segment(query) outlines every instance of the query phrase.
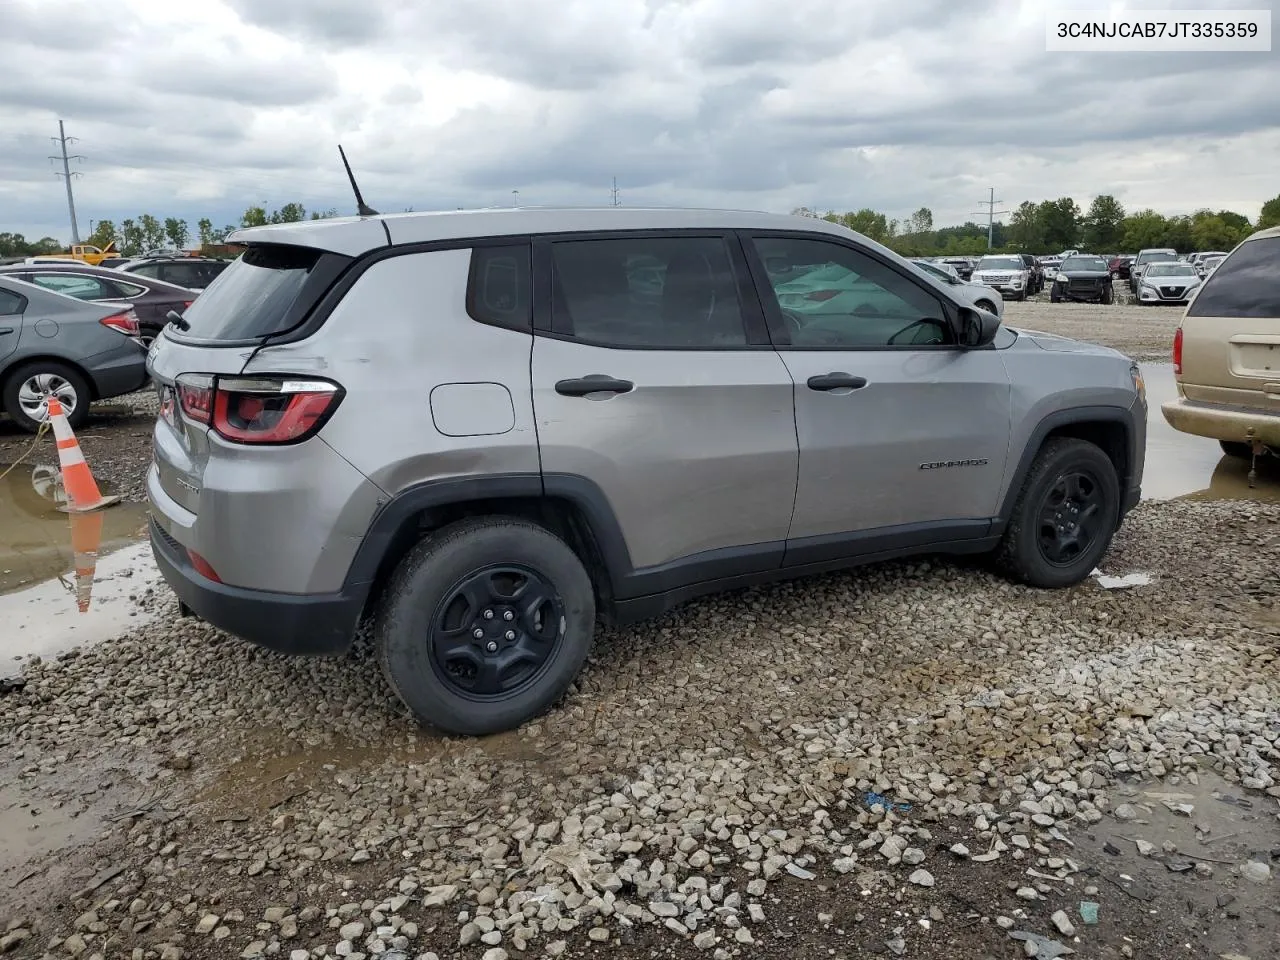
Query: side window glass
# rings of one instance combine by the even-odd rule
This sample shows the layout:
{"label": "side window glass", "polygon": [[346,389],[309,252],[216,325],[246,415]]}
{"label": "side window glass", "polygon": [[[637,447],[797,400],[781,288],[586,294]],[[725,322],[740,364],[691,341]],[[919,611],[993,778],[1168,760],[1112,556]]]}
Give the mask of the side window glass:
{"label": "side window glass", "polygon": [[844,349],[893,346],[904,347],[953,343],[953,336],[940,302],[924,288],[861,252],[824,240],[770,237],[752,241],[763,263],[793,346]]}
{"label": "side window glass", "polygon": [[0,316],[6,316],[19,314],[23,312],[25,307],[25,298],[4,289],[0,289]]}
{"label": "side window glass", "polygon": [[154,279],[159,279],[160,265],[156,264],[145,264],[134,269],[128,272],[135,273],[142,276]]}
{"label": "side window glass", "polygon": [[531,330],[532,323],[531,247],[528,243],[473,248],[467,296],[467,311],[472,318],[480,322],[517,330]]}
{"label": "side window glass", "polygon": [[161,266],[160,279],[181,286],[188,286],[192,284],[201,285],[201,272],[198,266],[194,264],[181,264],[170,263]]}
{"label": "side window glass", "polygon": [[661,349],[716,348],[731,349],[746,347],[747,340],[733,266],[725,241],[718,237],[621,237],[609,239],[555,242],[551,247],[554,267],[553,298],[553,331],[604,346]]}
{"label": "side window glass", "polygon": [[109,289],[100,281],[95,278],[86,276],[61,274],[37,274],[32,277],[34,283],[47,289],[82,300],[106,299],[118,297],[117,293]]}
{"label": "side window glass", "polygon": [[1195,297],[1187,314],[1193,317],[1247,318],[1280,318],[1280,237],[1269,237],[1244,243],[1219,264],[1205,281],[1204,286]]}

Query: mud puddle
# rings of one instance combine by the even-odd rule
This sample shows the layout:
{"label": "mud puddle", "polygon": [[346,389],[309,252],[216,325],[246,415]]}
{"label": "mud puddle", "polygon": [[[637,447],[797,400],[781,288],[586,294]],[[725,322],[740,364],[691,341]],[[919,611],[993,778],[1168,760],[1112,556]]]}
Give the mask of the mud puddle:
{"label": "mud puddle", "polygon": [[1177,392],[1171,363],[1146,363],[1140,365],[1146,383],[1149,409],[1146,460],[1143,482],[1143,497],[1149,499],[1243,499],[1280,502],[1280,459],[1264,458],[1259,461],[1256,483],[1252,489],[1248,484],[1249,463],[1243,460],[1225,455],[1216,441],[1179,432],[1168,424],[1160,410],[1162,402],[1176,398]]}
{"label": "mud puddle", "polygon": [[1072,832],[1078,851],[1099,873],[1091,881],[1100,889],[1100,901],[1131,900],[1160,918],[1161,924],[1212,955],[1272,956],[1280,937],[1280,879],[1280,800],[1229,783],[1206,767],[1192,777],[1171,776],[1164,781],[1120,786],[1112,793],[1112,814],[1087,831]]}
{"label": "mud puddle", "polygon": [[143,505],[124,503],[94,513],[73,515],[58,511],[66,501],[56,466],[22,464],[12,469],[0,464],[0,473],[10,470],[0,481],[0,621],[6,626],[0,644],[0,677],[17,672],[17,661],[32,655],[45,656],[114,636],[135,623],[141,614],[133,598],[158,578],[147,544],[142,543],[146,532],[146,511]]}

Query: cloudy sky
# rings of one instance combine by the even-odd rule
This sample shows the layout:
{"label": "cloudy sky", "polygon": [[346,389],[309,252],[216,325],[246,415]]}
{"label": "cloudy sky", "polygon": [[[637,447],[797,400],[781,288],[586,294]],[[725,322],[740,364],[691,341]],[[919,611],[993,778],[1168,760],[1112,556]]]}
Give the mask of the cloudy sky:
{"label": "cloudy sky", "polygon": [[[521,204],[607,204],[613,176],[624,204],[724,206],[774,210],[875,208],[899,218],[927,204],[938,226],[974,218],[991,185],[1008,210],[1023,200],[1115,193],[1129,209],[1151,206],[1168,213],[1223,206],[1256,217],[1261,202],[1280,193],[1280,54],[1045,53],[1045,2],[1009,0],[109,0],[1,0],[0,61],[6,69],[0,106],[0,230],[69,238],[64,189],[48,159],[60,117],[83,157],[75,187],[82,233],[93,219],[120,219],[143,212],[232,223],[248,204],[353,207],[334,147],[344,143],[369,203],[383,212],[511,204],[516,189]],[[1070,8],[1280,8],[1278,0],[1204,0],[1117,4],[1072,0]]]}

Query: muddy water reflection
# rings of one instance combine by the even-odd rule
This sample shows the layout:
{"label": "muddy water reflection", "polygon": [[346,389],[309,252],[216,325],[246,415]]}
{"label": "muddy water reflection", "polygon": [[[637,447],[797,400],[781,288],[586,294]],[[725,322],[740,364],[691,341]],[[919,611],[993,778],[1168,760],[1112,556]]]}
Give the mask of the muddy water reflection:
{"label": "muddy water reflection", "polygon": [[1169,425],[1160,411],[1161,404],[1177,397],[1171,363],[1141,364],[1147,387],[1149,410],[1146,461],[1143,483],[1143,496],[1148,499],[1248,499],[1280,502],[1280,461],[1268,457],[1260,461],[1256,486],[1250,489],[1247,480],[1249,463],[1224,455],[1216,441],[1178,432]]}
{"label": "muddy water reflection", "polygon": [[18,660],[34,654],[49,655],[71,647],[111,637],[137,621],[138,611],[132,598],[157,577],[147,545],[140,543],[146,531],[146,510],[141,504],[121,504],[93,514],[71,516],[58,510],[65,501],[57,468],[50,465],[18,465],[0,480],[0,622],[5,626],[0,639],[0,676],[16,672]]}

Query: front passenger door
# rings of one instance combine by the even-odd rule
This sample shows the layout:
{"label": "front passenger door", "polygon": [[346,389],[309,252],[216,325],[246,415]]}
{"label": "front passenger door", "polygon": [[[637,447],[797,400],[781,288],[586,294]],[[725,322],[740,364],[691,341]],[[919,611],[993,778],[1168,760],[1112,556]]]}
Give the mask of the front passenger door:
{"label": "front passenger door", "polygon": [[947,309],[936,291],[902,267],[847,243],[800,234],[753,234],[746,246],[775,344],[793,379],[800,455],[796,504],[788,540],[787,564],[853,556],[878,542],[903,546],[903,536],[917,542],[985,536],[988,519],[996,514],[1009,433],[1010,384],[998,350],[991,348],[968,350],[958,347]]}

